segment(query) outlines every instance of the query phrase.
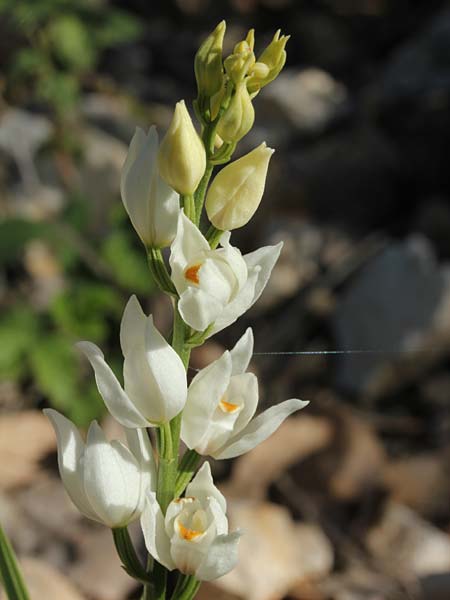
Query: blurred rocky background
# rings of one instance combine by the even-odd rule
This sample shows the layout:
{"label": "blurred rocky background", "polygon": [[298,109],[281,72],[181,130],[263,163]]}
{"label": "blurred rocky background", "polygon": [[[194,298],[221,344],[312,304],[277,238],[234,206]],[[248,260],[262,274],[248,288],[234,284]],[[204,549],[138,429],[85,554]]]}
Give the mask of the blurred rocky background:
{"label": "blurred rocky background", "polygon": [[[204,366],[233,343],[249,324],[255,329],[256,353],[251,366],[259,376],[262,407],[293,396],[312,400],[307,410],[288,420],[273,437],[243,458],[214,464],[215,475],[229,498],[231,522],[245,529],[239,566],[229,576],[201,588],[199,600],[449,600],[450,586],[450,3],[440,0],[84,0],[0,0],[0,519],[20,555],[33,600],[123,600],[139,597],[136,587],[120,568],[108,531],[82,519],[71,505],[57,477],[54,433],[40,411],[45,405],[57,408],[83,427],[93,418],[104,419],[112,437],[117,427],[106,418],[89,369],[73,350],[73,342],[85,338],[100,344],[119,371],[118,326],[125,300],[135,292],[167,332],[171,313],[150,280],[141,246],[126,218],[119,196],[120,171],[135,125],[167,127],[174,101],[194,98],[193,56],[201,40],[223,17],[228,21],[227,50],[252,27],[256,27],[257,47],[264,47],[278,27],[290,35],[286,70],[255,99],[256,125],[239,147],[243,153],[264,140],[276,149],[263,202],[254,222],[233,236],[244,252],[284,239],[284,250],[265,295],[248,314],[193,355],[193,369]],[[324,350],[361,351],[351,354],[269,355],[265,353],[319,352]]]}

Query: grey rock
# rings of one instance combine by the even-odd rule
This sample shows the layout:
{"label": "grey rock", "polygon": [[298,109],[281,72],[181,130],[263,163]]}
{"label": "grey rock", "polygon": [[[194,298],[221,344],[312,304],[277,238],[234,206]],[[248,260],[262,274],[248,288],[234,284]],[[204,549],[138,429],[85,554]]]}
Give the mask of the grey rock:
{"label": "grey rock", "polygon": [[424,238],[416,236],[403,243],[393,244],[366,265],[342,293],[333,318],[333,324],[338,350],[374,350],[374,354],[343,355],[339,361],[336,375],[338,385],[353,392],[361,392],[365,390],[379,368],[396,353],[420,342],[420,337],[428,332],[431,327],[444,295],[444,277],[438,266],[429,242]]}

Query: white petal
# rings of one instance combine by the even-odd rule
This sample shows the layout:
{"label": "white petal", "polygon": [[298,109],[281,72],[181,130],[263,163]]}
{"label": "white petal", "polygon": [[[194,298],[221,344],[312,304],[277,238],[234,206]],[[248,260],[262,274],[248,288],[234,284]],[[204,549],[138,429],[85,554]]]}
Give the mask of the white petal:
{"label": "white petal", "polygon": [[142,309],[140,304],[135,295],[132,295],[127,303],[122,317],[120,329],[120,341],[122,352],[124,356],[129,352],[137,345],[144,346],[144,340],[146,320],[147,318]]}
{"label": "white petal", "polygon": [[90,503],[104,523],[111,528],[124,526],[133,519],[139,516],[138,511],[141,481],[139,465],[130,451],[119,442],[115,441],[108,443],[101,429],[95,421],[89,428],[86,446],[84,466],[84,487]]}
{"label": "white petal", "polygon": [[219,535],[210,546],[204,560],[195,573],[196,578],[203,581],[210,581],[224,575],[230,571],[236,566],[238,559],[238,545],[242,532],[236,531],[228,535]]}
{"label": "white petal", "polygon": [[224,394],[229,384],[231,375],[231,362],[230,353],[226,351],[221,357],[200,371],[193,379],[189,387],[187,401],[182,415],[181,436],[184,443],[191,449],[198,448],[207,436],[209,423],[214,412],[221,398]]}
{"label": "white petal", "polygon": [[309,402],[296,399],[290,399],[268,409],[250,422],[239,434],[230,440],[226,447],[215,455],[214,458],[219,459],[226,459],[238,456],[252,449],[271,435],[289,415],[305,407]]}
{"label": "white petal", "polygon": [[60,475],[64,486],[68,494],[73,502],[84,515],[91,519],[98,520],[98,517],[90,505],[84,490],[83,473],[82,463],[85,449],[85,446],[77,429],[72,422],[58,412],[52,409],[44,409],[44,413],[50,420],[54,428],[57,437],[58,455],[58,463]]}
{"label": "white petal", "polygon": [[255,374],[251,373],[241,373],[243,374],[233,376],[231,379],[229,388],[227,394],[229,401],[233,403],[233,398],[240,397],[243,401],[243,407],[239,414],[234,426],[233,437],[241,431],[249,422],[254,415],[257,407],[259,398],[258,387],[258,380]]}
{"label": "white petal", "polygon": [[197,499],[203,504],[205,504],[209,498],[215,498],[224,513],[226,512],[226,501],[223,495],[214,484],[209,463],[205,462],[199,470],[192,481],[187,487],[186,492],[186,496],[192,496]]}
{"label": "white petal", "polygon": [[133,429],[125,428],[128,447],[136,459],[140,467],[141,477],[140,496],[138,509],[141,513],[144,507],[146,491],[148,490],[155,491],[157,484],[157,472],[150,439],[146,429]]}
{"label": "white petal", "polygon": [[135,428],[136,427],[146,427],[149,423],[137,409],[122,389],[113,372],[104,360],[104,356],[100,349],[95,345],[89,342],[80,342],[75,345],[85,354],[94,370],[97,387],[108,409],[114,418],[125,427]]}
{"label": "white petal", "polygon": [[207,337],[210,337],[235,322],[251,305],[255,294],[255,290],[259,275],[258,270],[256,269],[250,271],[247,281],[234,299],[229,303],[226,306],[216,319],[212,328]]}
{"label": "white petal", "polygon": [[206,292],[199,288],[189,287],[181,295],[178,304],[178,309],[184,321],[190,326],[197,331],[203,331],[212,323],[213,323],[224,310],[224,304]]}
{"label": "white petal", "polygon": [[251,328],[249,327],[230,352],[232,360],[232,374],[235,375],[245,372],[249,365],[253,352],[254,342],[253,332]]}
{"label": "white petal", "polygon": [[175,238],[180,210],[179,195],[157,174],[153,182],[154,189],[153,193],[154,197],[151,207],[152,211],[150,217],[150,237],[155,247],[166,247],[170,245]]}
{"label": "white petal", "polygon": [[187,286],[187,283],[184,276],[184,272],[187,266],[196,260],[204,253],[210,251],[209,244],[200,231],[186,216],[181,210],[178,219],[178,224],[177,233],[171,247],[170,264],[172,271],[172,279],[177,290],[180,296]]}
{"label": "white petal", "polygon": [[173,570],[175,565],[170,553],[170,541],[165,530],[164,516],[156,499],[156,494],[148,490],[144,510],[141,516],[141,526],[143,533],[146,547],[150,555],[169,570]]}
{"label": "white petal", "polygon": [[258,270],[258,277],[251,306],[258,300],[268,282],[273,268],[279,257],[283,246],[283,241],[274,246],[266,246],[244,256],[244,259],[250,272],[256,269]]}
{"label": "white petal", "polygon": [[150,210],[152,181],[155,175],[157,153],[158,149],[158,136],[154,125],[146,135],[142,129],[137,128],[131,142],[128,154],[121,174],[121,193],[124,206],[135,229],[144,243],[151,243],[150,234]]}
{"label": "white petal", "polygon": [[237,280],[239,290],[245,283],[248,276],[248,270],[247,265],[239,249],[233,246],[229,243],[230,235],[225,235],[230,232],[225,232],[222,236],[220,243],[221,243],[222,248],[216,251],[218,255],[224,258],[230,266]]}
{"label": "white petal", "polygon": [[187,379],[185,367],[180,357],[160,333],[154,325],[151,314],[147,321],[145,336],[145,344],[146,356],[154,384],[151,393],[152,403],[159,403],[162,408],[162,421],[168,422],[183,410],[187,397]]}
{"label": "white petal", "polygon": [[274,246],[266,246],[246,255],[243,257],[247,265],[248,271],[248,278],[246,283],[233,301],[226,306],[224,310],[216,321],[208,337],[213,335],[232,324],[258,300],[268,281],[272,270],[280,254],[283,244],[282,242]]}
{"label": "white petal", "polygon": [[228,520],[221,506],[215,497],[210,497],[208,500],[208,505],[206,511],[209,519],[214,520],[216,531],[216,535],[221,535],[228,534]]}

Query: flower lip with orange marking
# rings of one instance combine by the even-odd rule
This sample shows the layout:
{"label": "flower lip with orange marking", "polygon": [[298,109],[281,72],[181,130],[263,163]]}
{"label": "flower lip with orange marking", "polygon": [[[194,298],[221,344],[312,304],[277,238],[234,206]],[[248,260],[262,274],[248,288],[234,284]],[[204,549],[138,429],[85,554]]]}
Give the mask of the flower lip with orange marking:
{"label": "flower lip with orange marking", "polygon": [[181,538],[182,538],[187,541],[191,541],[197,538],[202,535],[203,535],[204,532],[189,528],[184,526],[181,522],[182,521],[178,521],[177,525],[178,527],[178,532]]}
{"label": "flower lip with orange marking", "polygon": [[232,403],[227,401],[223,399],[221,399],[219,403],[219,405],[222,411],[230,414],[234,413],[242,407],[238,404]]}
{"label": "flower lip with orange marking", "polygon": [[198,285],[200,283],[199,276],[199,271],[202,265],[200,263],[191,266],[186,269],[184,275],[187,280],[193,283]]}

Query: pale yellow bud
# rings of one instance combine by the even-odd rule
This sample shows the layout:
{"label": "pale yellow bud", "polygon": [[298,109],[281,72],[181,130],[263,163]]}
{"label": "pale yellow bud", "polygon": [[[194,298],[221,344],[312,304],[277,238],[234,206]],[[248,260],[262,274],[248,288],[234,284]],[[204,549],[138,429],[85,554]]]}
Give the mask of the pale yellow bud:
{"label": "pale yellow bud", "polygon": [[211,222],[218,230],[231,230],[244,226],[251,218],[259,206],[264,191],[268,165],[274,150],[262,144],[247,154],[223,168],[214,179],[209,189],[205,204],[208,217]]}
{"label": "pale yellow bud", "polygon": [[252,52],[254,49],[254,44],[255,40],[254,35],[254,29],[250,29],[247,34],[246,38],[245,42],[246,41],[248,45]]}
{"label": "pale yellow bud", "polygon": [[223,20],[201,45],[195,57],[194,66],[195,74],[199,93],[199,97],[205,97],[209,98],[218,92],[221,88],[223,79],[222,50],[226,24]]}
{"label": "pale yellow bud", "polygon": [[[290,36],[280,36],[280,29],[275,34],[271,42],[258,58],[258,60],[251,71],[250,76],[247,82],[248,88],[250,93],[254,93],[269,83],[276,78],[284,66],[286,59],[286,54],[285,47]],[[266,65],[267,69],[266,74],[261,70],[260,63]]]}
{"label": "pale yellow bud", "polygon": [[234,48],[233,53],[226,58],[224,62],[225,69],[228,76],[233,82],[235,85],[244,79],[250,71],[256,60],[253,50],[254,40],[253,30],[250,30],[247,36],[247,39],[237,43]]}
{"label": "pale yellow bud", "polygon": [[249,132],[253,125],[255,117],[255,113],[245,81],[242,81],[237,85],[236,90],[226,111],[218,123],[217,132],[223,141],[236,143],[241,139]]}
{"label": "pale yellow bud", "polygon": [[204,145],[196,131],[185,105],[184,99],[176,104],[171,124],[160,146],[158,160],[160,175],[166,182],[170,186],[180,194],[185,195],[193,194],[203,176],[206,166],[206,155]]}

